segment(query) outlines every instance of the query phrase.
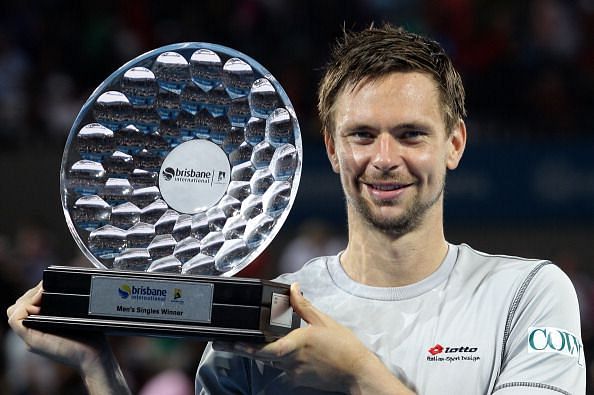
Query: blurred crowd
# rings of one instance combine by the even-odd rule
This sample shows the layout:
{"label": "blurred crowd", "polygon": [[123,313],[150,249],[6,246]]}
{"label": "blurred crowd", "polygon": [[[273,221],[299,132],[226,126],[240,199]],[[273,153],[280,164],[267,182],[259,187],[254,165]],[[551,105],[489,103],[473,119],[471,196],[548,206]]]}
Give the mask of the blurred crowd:
{"label": "blurred crowd", "polygon": [[167,44],[185,41],[208,41],[230,46],[258,59],[279,79],[296,107],[305,137],[313,141],[318,137],[315,112],[315,87],[329,47],[343,28],[362,28],[372,23],[392,22],[433,37],[445,46],[462,73],[467,87],[470,120],[481,125],[477,130],[488,138],[501,138],[501,134],[541,137],[545,134],[575,136],[591,130],[593,121],[588,113],[589,100],[594,92],[594,4],[591,0],[532,0],[528,1],[444,0],[379,0],[315,1],[254,0],[185,2],[176,7],[164,2],[139,0],[90,2],[5,0],[0,7],[0,144],[2,150],[31,149],[31,144],[62,143],[80,106],[98,84],[123,63],[148,50]]}
{"label": "blurred crowd", "polygon": [[[356,0],[334,1],[304,0],[259,0],[168,2],[136,0],[118,1],[6,0],[0,3],[0,163],[9,174],[12,163],[41,165],[35,158],[49,158],[57,164],[73,120],[92,90],[119,66],[142,53],[166,44],[188,41],[210,42],[230,46],[258,60],[281,82],[296,110],[306,146],[320,146],[315,91],[330,46],[344,28],[362,29],[372,23],[390,22],[433,37],[445,46],[461,72],[466,86],[471,143],[512,144],[517,141],[593,142],[594,120],[591,114],[594,91],[594,0],[421,0]],[[58,206],[39,218],[26,212],[34,197],[21,195],[23,208],[18,215],[4,205],[0,227],[0,283],[3,309],[12,303],[19,294],[40,280],[43,269],[52,264],[90,265],[76,253],[73,241],[55,228],[64,221]],[[200,342],[130,337],[111,338],[134,391],[142,395],[188,395],[193,393],[193,376],[204,345]],[[83,394],[76,372],[27,353],[23,345],[8,331],[6,321],[1,319],[1,360],[0,394],[23,395]],[[345,246],[342,216],[331,222],[305,218],[293,220],[295,226],[278,239],[244,275],[272,278],[280,272],[293,271],[313,256],[335,253]],[[594,301],[592,268],[565,249],[553,257],[573,279],[580,298],[587,358],[591,359],[594,328]],[[58,190],[57,179],[54,191],[37,190],[34,199],[51,201]],[[4,182],[1,195],[17,195],[21,192]],[[539,251],[528,252],[539,257]]]}

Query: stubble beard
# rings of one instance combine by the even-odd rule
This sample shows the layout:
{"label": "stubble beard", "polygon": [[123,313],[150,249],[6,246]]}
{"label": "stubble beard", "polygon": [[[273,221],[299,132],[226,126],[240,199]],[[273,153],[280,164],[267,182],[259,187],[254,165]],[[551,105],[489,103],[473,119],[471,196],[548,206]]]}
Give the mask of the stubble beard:
{"label": "stubble beard", "polygon": [[[347,204],[350,204],[359,215],[370,225],[380,231],[395,237],[399,237],[408,233],[419,227],[429,209],[439,202],[444,193],[445,187],[445,176],[440,187],[436,194],[423,202],[417,193],[410,205],[401,215],[393,217],[388,217],[373,213],[371,204],[359,196],[358,198],[349,198],[347,195]],[[395,206],[399,202],[388,201],[376,203],[377,206]]]}

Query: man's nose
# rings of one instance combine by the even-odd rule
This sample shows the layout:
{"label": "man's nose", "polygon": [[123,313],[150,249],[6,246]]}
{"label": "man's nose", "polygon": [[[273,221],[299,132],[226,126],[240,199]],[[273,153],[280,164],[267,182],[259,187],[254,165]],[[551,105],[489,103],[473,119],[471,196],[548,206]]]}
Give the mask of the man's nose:
{"label": "man's nose", "polygon": [[373,166],[382,171],[389,171],[398,167],[401,162],[400,149],[401,149],[400,145],[395,137],[388,133],[381,133],[377,138],[375,144],[376,145],[372,160]]}

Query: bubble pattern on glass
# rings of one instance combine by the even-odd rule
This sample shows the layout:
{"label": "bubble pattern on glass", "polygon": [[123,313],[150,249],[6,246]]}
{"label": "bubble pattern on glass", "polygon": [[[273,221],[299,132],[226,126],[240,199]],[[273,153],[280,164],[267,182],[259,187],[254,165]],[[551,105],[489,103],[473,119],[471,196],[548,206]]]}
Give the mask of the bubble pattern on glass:
{"label": "bubble pattern on glass", "polygon": [[[72,145],[76,152],[66,169],[65,200],[78,234],[101,265],[113,269],[174,272],[185,274],[223,275],[245,265],[250,253],[264,241],[289,202],[291,183],[300,163],[293,128],[296,122],[271,82],[239,57],[205,48],[198,48],[191,51],[166,51],[133,65],[98,96],[78,126]],[[220,202],[206,211],[190,215],[172,210],[161,198],[158,187],[158,175],[162,161],[173,148],[191,139],[206,139],[216,144],[227,154],[231,166],[232,182]],[[86,165],[81,172],[81,160]]]}

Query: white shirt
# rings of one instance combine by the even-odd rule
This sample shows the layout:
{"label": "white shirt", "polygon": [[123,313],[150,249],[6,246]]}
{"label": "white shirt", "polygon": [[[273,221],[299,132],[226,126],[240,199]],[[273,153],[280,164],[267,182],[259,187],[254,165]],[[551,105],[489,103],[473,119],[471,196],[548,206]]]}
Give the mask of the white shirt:
{"label": "white shirt", "polygon": [[[556,266],[547,261],[490,255],[478,252],[466,245],[450,245],[447,256],[437,270],[422,281],[408,286],[388,288],[367,286],[354,281],[344,272],[337,256],[315,258],[297,272],[281,276],[276,280],[288,283],[298,281],[305,295],[316,307],[352,330],[367,347],[375,352],[392,373],[418,394],[584,394],[586,377],[576,294],[568,277]],[[292,385],[282,371],[226,353],[214,352],[209,348],[202,359],[197,378],[204,381],[205,393],[220,394],[318,394],[327,393]]]}

